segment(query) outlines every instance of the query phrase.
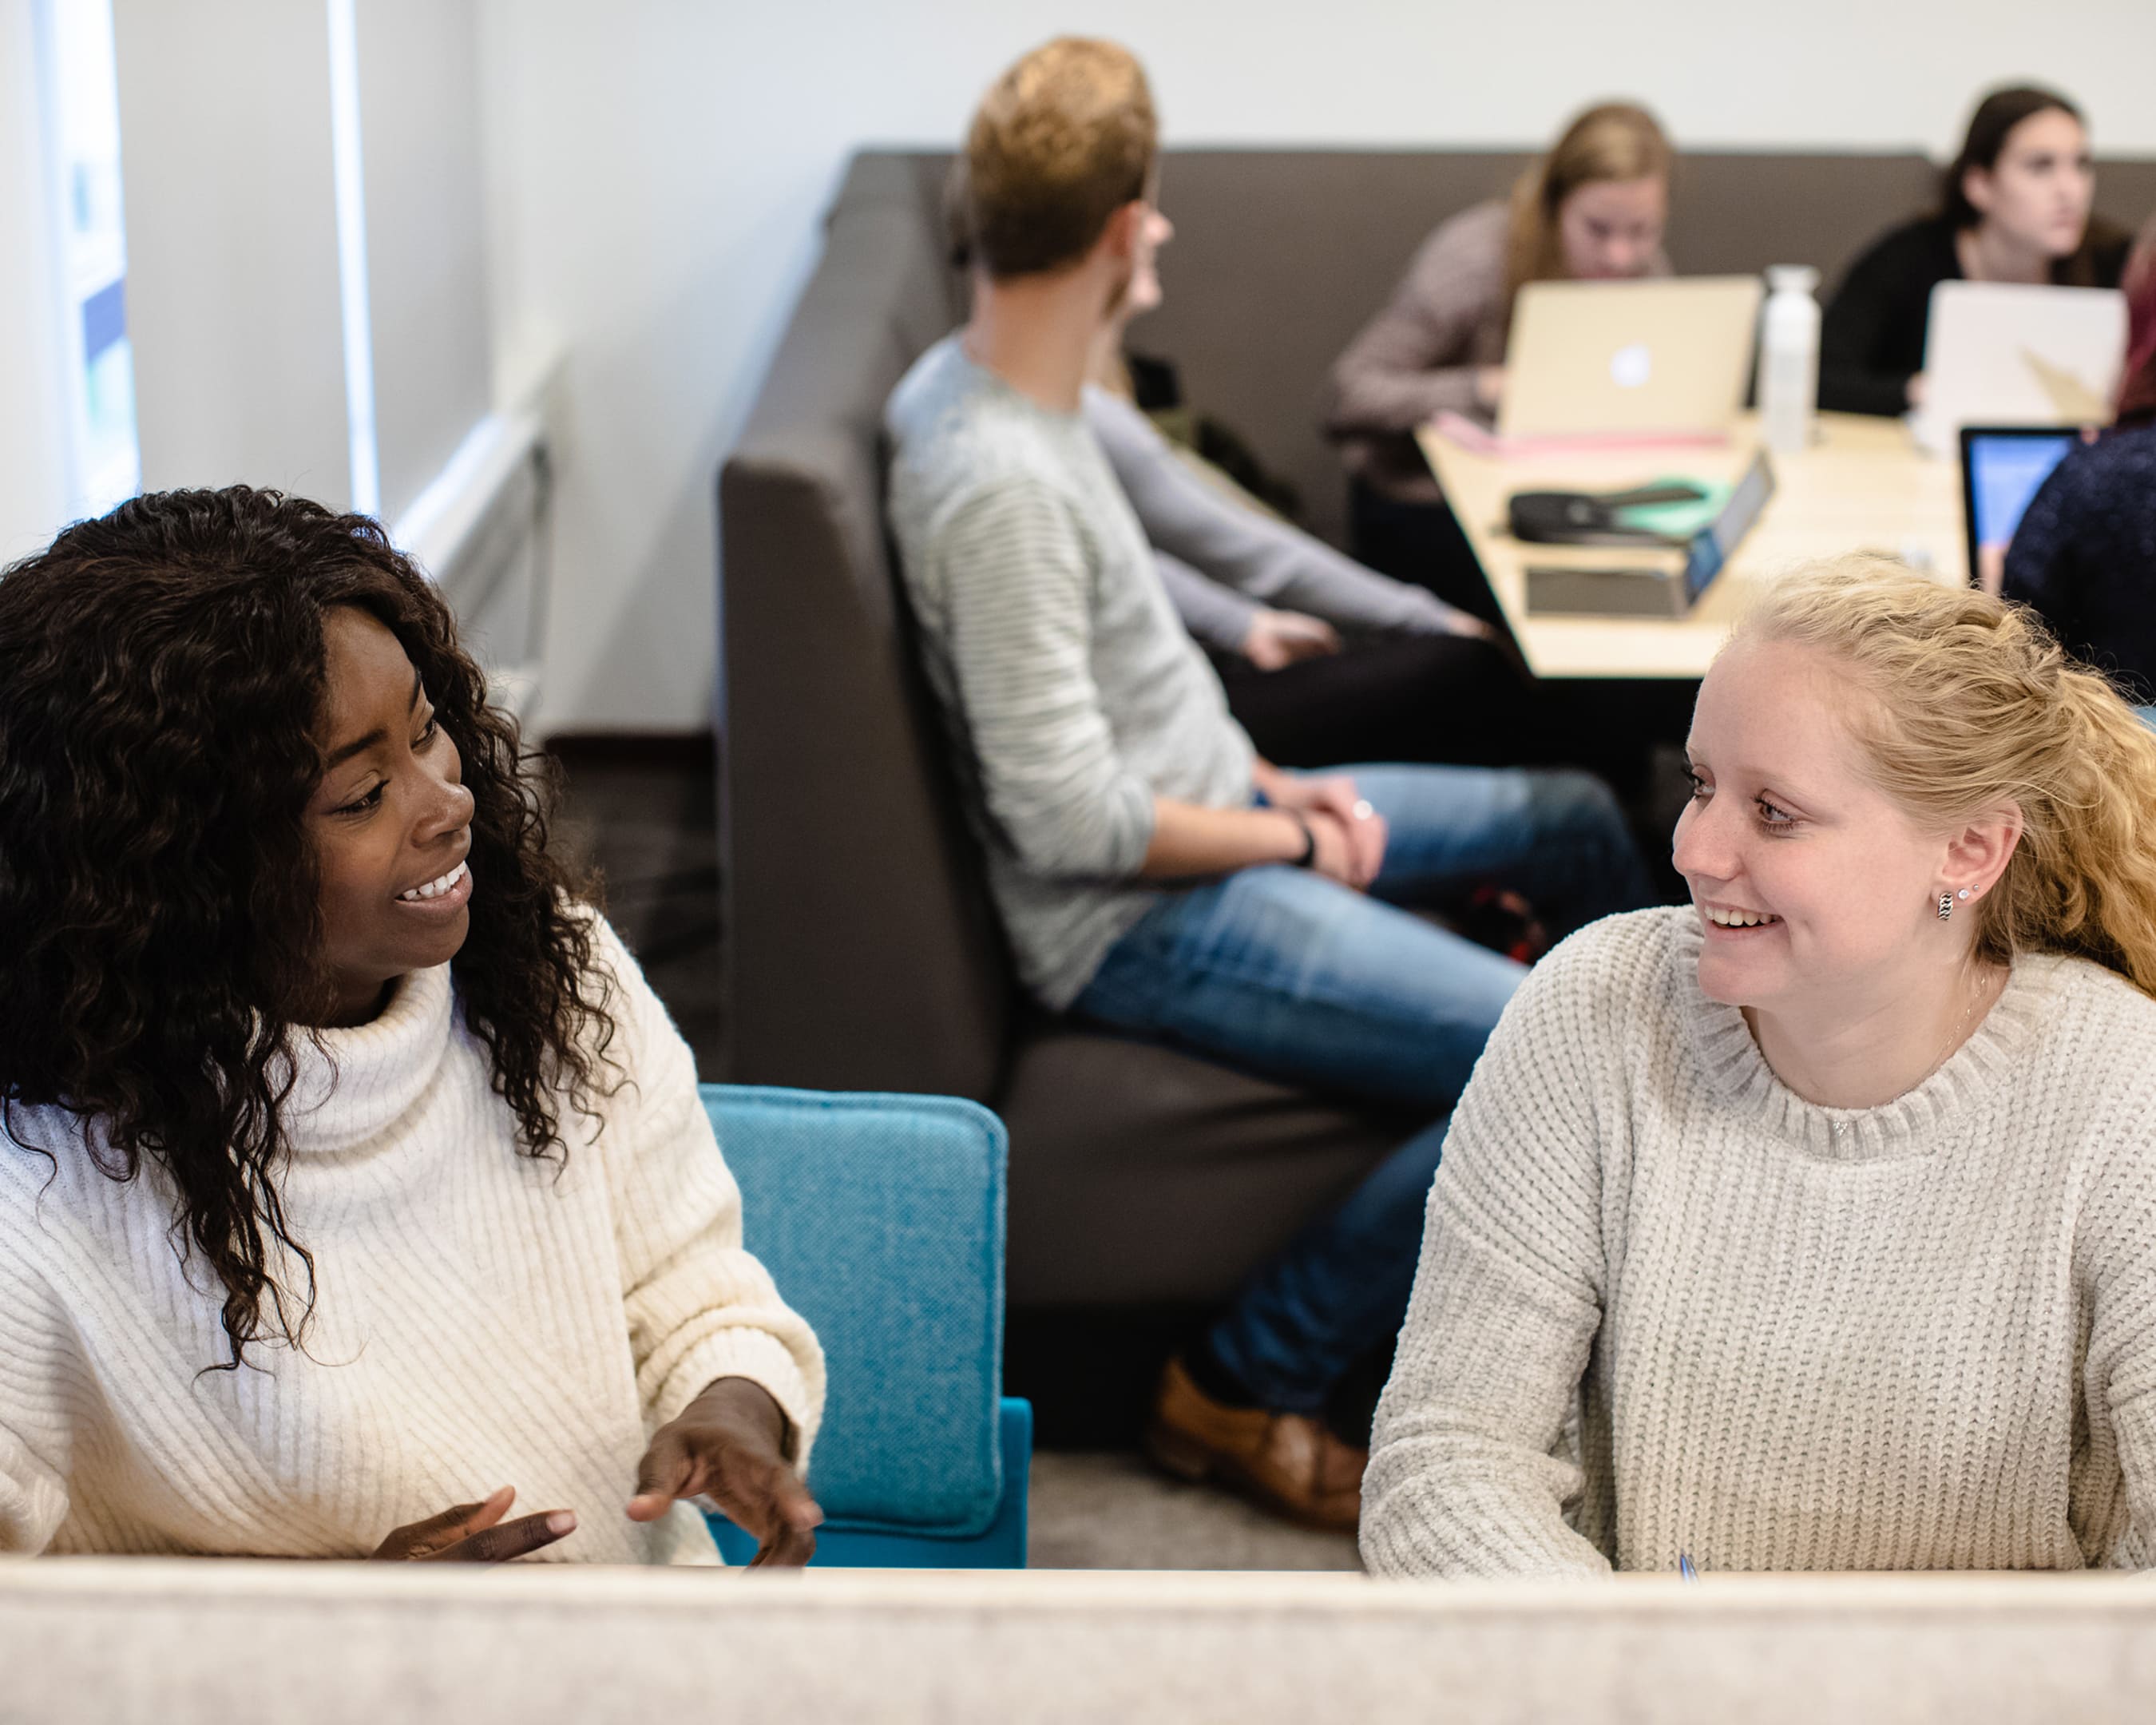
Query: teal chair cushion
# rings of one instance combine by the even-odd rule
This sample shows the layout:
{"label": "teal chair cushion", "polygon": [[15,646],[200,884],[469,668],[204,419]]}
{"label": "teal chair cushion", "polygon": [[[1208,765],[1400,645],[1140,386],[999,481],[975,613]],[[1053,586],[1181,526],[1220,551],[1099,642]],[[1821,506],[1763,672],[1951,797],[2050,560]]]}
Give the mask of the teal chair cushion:
{"label": "teal chair cushion", "polygon": [[841,1094],[706,1085],[703,1093],[722,1152],[742,1194],[745,1244],[770,1271],[783,1297],[814,1326],[826,1354],[829,1394],[809,1476],[831,1528],[962,1540],[988,1532],[1004,1506],[1000,1422],[1006,1133],[993,1114],[967,1101],[919,1096]]}

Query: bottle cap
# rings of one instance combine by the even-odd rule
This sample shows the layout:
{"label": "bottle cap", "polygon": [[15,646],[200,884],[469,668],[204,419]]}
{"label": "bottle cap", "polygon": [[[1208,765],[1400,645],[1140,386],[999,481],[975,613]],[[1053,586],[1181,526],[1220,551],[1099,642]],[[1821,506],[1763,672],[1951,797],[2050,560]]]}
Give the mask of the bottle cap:
{"label": "bottle cap", "polygon": [[1813,266],[1802,264],[1783,264],[1767,267],[1765,273],[1770,290],[1776,292],[1790,291],[1810,293],[1817,287],[1820,279],[1820,271]]}

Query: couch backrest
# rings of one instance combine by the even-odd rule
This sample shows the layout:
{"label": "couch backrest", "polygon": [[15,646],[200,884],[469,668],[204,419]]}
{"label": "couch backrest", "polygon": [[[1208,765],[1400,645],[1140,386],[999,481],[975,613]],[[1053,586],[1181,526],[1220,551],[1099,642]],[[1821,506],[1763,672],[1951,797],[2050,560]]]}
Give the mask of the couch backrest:
{"label": "couch backrest", "polygon": [[[957,815],[940,734],[914,663],[881,515],[881,404],[908,364],[964,315],[964,283],[950,270],[942,198],[947,152],[866,151],[852,162],[829,218],[824,253],[800,300],[741,442],[721,475],[722,760],[731,1018],[729,1077],[836,1089],[932,1091],[986,1100],[993,1095],[1015,995],[973,846]],[[1301,494],[1306,524],[1337,542],[1342,536],[1345,490],[1337,453],[1318,429],[1330,365],[1389,293],[1430,228],[1474,202],[1503,194],[1529,160],[1522,152],[1169,151],[1161,196],[1178,230],[1162,261],[1168,303],[1135,326],[1133,346],[1176,362],[1189,401],[1224,419]],[[1933,201],[1936,172],[1921,156],[1686,155],[1675,192],[1669,250],[1686,273],[1752,272],[1775,262],[1813,263],[1830,286],[1871,238]],[[2099,208],[2135,224],[2156,204],[2156,162],[2100,164]]]}
{"label": "couch backrest", "polygon": [[2129,231],[2137,232],[2156,214],[2156,159],[2100,159],[2097,164],[2097,213]]}
{"label": "couch backrest", "polygon": [[906,157],[867,155],[855,161],[829,218],[824,255],[803,293],[742,439],[721,473],[721,798],[728,977],[727,1076],[747,1081],[853,1090],[922,1090],[985,1099],[1003,1055],[1011,986],[972,847],[956,814],[934,716],[918,679],[883,522],[881,407],[917,354],[950,328],[960,312],[935,210],[937,178]]}

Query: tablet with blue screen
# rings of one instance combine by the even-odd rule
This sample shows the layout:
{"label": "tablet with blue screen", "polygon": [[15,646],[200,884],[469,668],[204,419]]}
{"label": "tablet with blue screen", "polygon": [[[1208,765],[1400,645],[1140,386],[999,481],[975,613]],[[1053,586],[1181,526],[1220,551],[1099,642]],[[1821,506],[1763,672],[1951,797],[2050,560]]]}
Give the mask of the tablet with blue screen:
{"label": "tablet with blue screen", "polygon": [[1959,432],[1969,581],[1995,592],[2006,549],[2025,510],[2052,470],[2083,437],[2078,429],[2053,425],[2044,427],[1965,427]]}

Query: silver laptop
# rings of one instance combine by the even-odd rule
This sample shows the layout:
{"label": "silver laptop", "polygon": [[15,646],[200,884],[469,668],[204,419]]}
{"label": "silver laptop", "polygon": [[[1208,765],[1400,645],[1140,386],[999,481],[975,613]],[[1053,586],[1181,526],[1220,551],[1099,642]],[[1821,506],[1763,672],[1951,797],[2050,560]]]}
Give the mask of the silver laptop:
{"label": "silver laptop", "polygon": [[1541,282],[1527,285],[1519,294],[1507,353],[1506,387],[1497,429],[1505,438],[1700,435],[1723,434],[1743,404],[1763,289],[1755,276],[1588,283]]}
{"label": "silver laptop", "polygon": [[1909,418],[1918,443],[1936,454],[1951,453],[1963,426],[2108,424],[2126,353],[2128,319],[2123,295],[2115,290],[1953,281],[1938,283],[1931,297],[1924,362],[1925,402]]}

